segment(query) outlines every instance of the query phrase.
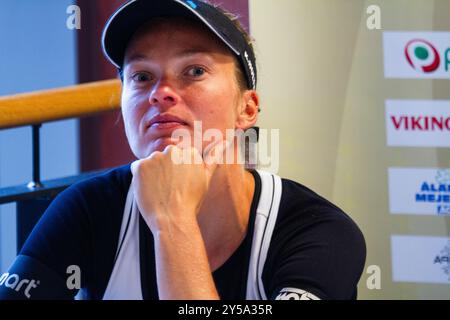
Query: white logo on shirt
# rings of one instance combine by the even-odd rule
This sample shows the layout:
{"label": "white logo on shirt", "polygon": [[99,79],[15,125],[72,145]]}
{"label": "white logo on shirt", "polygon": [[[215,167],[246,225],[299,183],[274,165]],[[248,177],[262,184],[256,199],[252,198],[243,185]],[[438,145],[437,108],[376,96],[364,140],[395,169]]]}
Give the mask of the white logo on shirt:
{"label": "white logo on shirt", "polygon": [[[1,275],[0,280],[0,286],[4,286],[3,285],[7,288],[9,288],[18,292],[22,289],[23,289],[24,294],[28,299],[32,298],[30,293],[31,289],[36,288],[40,283],[40,282],[33,279],[29,280],[30,279],[22,279],[21,281],[19,275],[15,274],[14,274],[5,273]],[[28,284],[26,287],[24,285]]]}
{"label": "white logo on shirt", "polygon": [[275,300],[320,300],[318,297],[310,293],[300,289],[292,288],[283,288],[278,295]]}

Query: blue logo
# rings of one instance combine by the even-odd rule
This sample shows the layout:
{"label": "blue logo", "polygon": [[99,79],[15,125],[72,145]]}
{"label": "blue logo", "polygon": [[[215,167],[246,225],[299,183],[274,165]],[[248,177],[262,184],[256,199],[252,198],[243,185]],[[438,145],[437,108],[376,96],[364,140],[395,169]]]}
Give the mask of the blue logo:
{"label": "blue logo", "polygon": [[416,203],[425,203],[436,204],[436,212],[443,215],[450,214],[450,170],[439,170],[436,175],[435,182],[424,181],[420,187],[420,192],[416,193],[415,198]]}
{"label": "blue logo", "polygon": [[197,5],[194,1],[190,0],[189,0],[185,2],[187,2],[188,5],[194,9],[197,9]]}

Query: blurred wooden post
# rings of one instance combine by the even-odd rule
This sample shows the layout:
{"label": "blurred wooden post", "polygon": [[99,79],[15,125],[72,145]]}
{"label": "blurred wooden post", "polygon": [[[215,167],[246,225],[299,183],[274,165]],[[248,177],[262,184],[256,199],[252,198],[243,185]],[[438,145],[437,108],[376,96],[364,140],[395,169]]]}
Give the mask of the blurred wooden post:
{"label": "blurred wooden post", "polygon": [[121,85],[120,80],[109,80],[55,89],[39,91],[29,93],[0,97],[0,129],[4,129],[65,119],[81,117],[119,109],[120,107],[120,99]]}

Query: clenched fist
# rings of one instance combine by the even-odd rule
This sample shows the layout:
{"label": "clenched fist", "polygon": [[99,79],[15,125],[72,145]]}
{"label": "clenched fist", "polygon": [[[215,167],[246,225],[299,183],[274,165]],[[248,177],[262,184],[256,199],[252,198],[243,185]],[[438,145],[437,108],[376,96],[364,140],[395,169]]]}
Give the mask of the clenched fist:
{"label": "clenched fist", "polygon": [[[134,190],[135,198],[140,211],[149,228],[154,232],[185,223],[196,223],[197,215],[204,197],[207,192],[217,164],[211,155],[223,152],[222,142],[209,149],[209,152],[202,156],[197,149],[193,148],[182,149],[172,145],[167,146],[163,152],[154,152],[147,158],[132,162],[131,169],[133,175],[132,186]],[[176,161],[182,158],[186,160],[190,157],[191,161]]]}

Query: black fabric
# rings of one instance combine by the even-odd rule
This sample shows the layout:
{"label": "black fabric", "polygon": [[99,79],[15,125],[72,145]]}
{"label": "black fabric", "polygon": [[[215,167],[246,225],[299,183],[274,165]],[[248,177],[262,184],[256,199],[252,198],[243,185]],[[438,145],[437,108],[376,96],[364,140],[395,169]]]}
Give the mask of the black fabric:
{"label": "black fabric", "polygon": [[[365,259],[365,245],[363,236],[354,222],[338,208],[302,185],[283,178],[282,183],[283,193],[277,220],[263,273],[263,280],[268,297],[275,298],[281,289],[291,287],[307,291],[323,299],[351,299],[356,297],[356,285],[361,275]],[[130,165],[126,165],[94,178],[72,186],[59,195],[53,202],[31,234],[20,254],[45,267],[45,273],[33,263],[21,264],[19,256],[15,262],[22,266],[19,270],[14,268],[9,271],[17,274],[21,279],[31,274],[37,280],[42,276],[62,279],[64,285],[68,276],[66,272],[69,265],[77,265],[81,269],[83,293],[88,299],[101,299],[108,283],[118,245],[124,207],[131,178]],[[255,194],[251,208],[250,227],[245,239],[236,251],[213,275],[219,294],[224,299],[245,299],[248,267],[254,221],[261,188],[259,176],[253,171],[255,179]],[[141,279],[144,299],[158,299],[152,234],[141,217],[140,222]],[[74,298],[76,291],[41,283],[39,298],[31,295],[31,299],[63,299]],[[0,299],[14,299],[18,298],[10,288],[0,289]]]}
{"label": "black fabric", "polygon": [[156,267],[155,259],[153,236],[149,228],[142,217],[140,215],[139,220],[140,244],[139,242],[141,269],[140,268],[141,275],[141,279],[142,295],[144,300],[158,300],[159,296],[157,288]]}
{"label": "black fabric", "polygon": [[359,280],[365,263],[366,251],[364,238],[358,227],[347,215],[334,205],[307,188],[295,182],[283,179],[283,192],[278,216],[263,274],[263,278],[269,296],[275,298],[281,289],[288,287],[298,288],[311,293],[322,299],[356,299],[356,285]]}
{"label": "black fabric", "polygon": [[[59,276],[45,265],[34,259],[23,255],[19,255],[14,262],[7,273],[4,273],[0,278],[0,300],[53,299],[70,300],[75,292],[68,290],[67,280]],[[72,275],[71,271],[66,275]]]}
{"label": "black fabric", "polygon": [[[60,277],[66,279],[66,271],[68,266],[73,265],[79,266],[81,270],[83,291],[86,297],[92,299],[101,299],[106,288],[112,269],[118,243],[123,212],[128,188],[131,182],[130,164],[72,186],[60,194],[51,204],[33,231],[19,254],[31,257],[45,265]],[[77,292],[69,292],[73,297]],[[49,297],[53,296],[53,292],[49,292]]]}

